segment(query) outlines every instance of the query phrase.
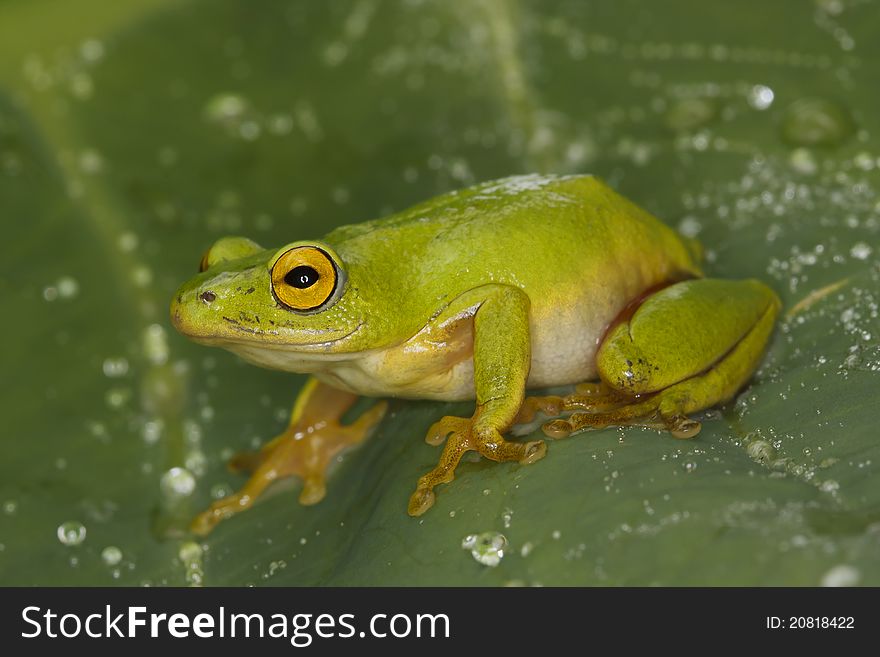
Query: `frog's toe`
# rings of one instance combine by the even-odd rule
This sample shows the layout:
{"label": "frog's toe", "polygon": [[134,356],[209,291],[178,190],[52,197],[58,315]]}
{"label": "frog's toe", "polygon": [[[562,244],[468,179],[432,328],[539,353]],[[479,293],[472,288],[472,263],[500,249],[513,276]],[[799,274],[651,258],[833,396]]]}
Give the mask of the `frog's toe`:
{"label": "frog's toe", "polygon": [[298,499],[300,503],[305,506],[310,506],[318,503],[326,496],[326,483],[323,474],[313,474],[303,479],[303,487]]}
{"label": "frog's toe", "polygon": [[467,433],[470,429],[470,419],[453,416],[445,416],[430,427],[425,437],[425,441],[429,444],[435,446],[442,444],[450,435],[457,433]]}
{"label": "frog's toe", "polygon": [[542,413],[546,416],[553,417],[560,415],[564,410],[564,398],[557,396],[533,396],[525,398],[513,422],[514,425],[526,424],[532,422],[538,413]]}
{"label": "frog's toe", "polygon": [[207,509],[196,516],[192,521],[190,525],[190,529],[194,534],[202,536],[206,535],[211,532],[218,523],[231,516],[250,507],[252,501],[248,497],[237,494],[233,494],[215,502]]}
{"label": "frog's toe", "polygon": [[527,443],[508,441],[495,429],[485,429],[476,433],[473,440],[473,449],[477,451],[483,456],[492,460],[501,462],[510,461],[515,461],[526,464],[535,462],[546,454],[546,444],[543,440],[533,441]]}
{"label": "frog's toe", "polygon": [[572,425],[567,419],[556,419],[545,423],[542,427],[544,434],[551,439],[559,439],[568,437],[574,430]]}
{"label": "frog's toe", "polygon": [[231,457],[227,463],[227,468],[231,473],[238,474],[243,473],[250,474],[256,471],[262,464],[275,450],[284,439],[287,431],[262,446],[260,450],[254,451],[248,450],[236,453]]}
{"label": "frog's toe", "polygon": [[408,505],[408,515],[415,517],[420,516],[433,506],[435,499],[435,495],[431,489],[422,488],[418,488],[411,496]]}
{"label": "frog's toe", "polygon": [[519,462],[523,464],[531,464],[541,459],[546,455],[547,449],[546,441],[541,440],[524,443],[523,457],[519,459]]}
{"label": "frog's toe", "polygon": [[227,469],[234,474],[248,474],[254,472],[264,460],[265,456],[263,453],[256,451],[245,451],[234,454],[227,463]]}
{"label": "frog's toe", "polygon": [[684,415],[676,415],[665,419],[664,420],[667,428],[673,437],[681,439],[690,439],[697,435],[701,429],[701,423]]}

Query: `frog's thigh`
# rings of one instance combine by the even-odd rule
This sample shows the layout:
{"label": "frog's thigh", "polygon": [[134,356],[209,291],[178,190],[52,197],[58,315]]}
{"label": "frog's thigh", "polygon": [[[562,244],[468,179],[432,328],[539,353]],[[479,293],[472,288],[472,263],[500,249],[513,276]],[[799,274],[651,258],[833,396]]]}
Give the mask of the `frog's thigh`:
{"label": "frog's thigh", "polygon": [[780,306],[779,300],[771,290],[757,281],[732,282],[704,279],[681,283],[663,290],[646,301],[628,322],[620,324],[609,333],[597,356],[600,375],[607,384],[618,391],[621,405],[609,411],[575,413],[567,420],[554,420],[543,427],[549,436],[560,437],[587,428],[613,425],[638,424],[669,429],[676,437],[688,438],[699,432],[700,424],[686,416],[731,398],[745,383],[758,365]]}
{"label": "frog's thigh", "polygon": [[[628,396],[649,394],[661,391],[709,370],[724,360],[734,359],[742,366],[729,372],[738,380],[721,382],[712,377],[711,385],[724,387],[717,392],[722,395],[707,406],[732,396],[756,366],[780,306],[778,298],[767,286],[755,280],[733,281],[714,279],[699,279],[682,282],[668,287],[646,299],[629,320],[619,324],[608,333],[597,354],[597,366],[601,379],[612,388]],[[744,349],[735,349],[746,337],[756,331]]]}

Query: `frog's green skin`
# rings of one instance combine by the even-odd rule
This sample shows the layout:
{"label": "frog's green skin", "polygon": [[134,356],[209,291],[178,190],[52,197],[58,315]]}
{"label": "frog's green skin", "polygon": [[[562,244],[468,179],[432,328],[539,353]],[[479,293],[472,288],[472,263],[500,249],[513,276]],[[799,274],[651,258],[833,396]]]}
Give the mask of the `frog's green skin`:
{"label": "frog's green skin", "polygon": [[[474,398],[472,316],[487,300],[509,298],[523,307],[500,331],[526,333],[532,338],[528,387],[539,387],[580,382],[596,377],[595,352],[605,331],[624,306],[644,290],[665,281],[701,275],[691,249],[674,232],[591,176],[561,178],[529,176],[494,182],[442,196],[388,218],[339,228],[314,243],[336,254],[348,278],[339,301],[324,311],[304,316],[278,306],[270,288],[268,270],[278,250],[258,250],[247,258],[219,263],[179,289],[172,312],[176,326],[191,338],[224,347],[261,366],[315,374],[321,381],[364,395],[460,400]],[[198,298],[207,289],[216,297],[209,305]]]}
{"label": "frog's green skin", "polygon": [[[179,288],[172,305],[172,321],[182,333],[202,343],[221,346],[260,366],[312,374],[327,386],[362,395],[457,400],[477,398],[477,411],[467,425],[443,425],[434,432],[466,432],[471,438],[447,447],[441,465],[420,482],[423,503],[430,505],[433,485],[450,479],[462,452],[472,448],[491,458],[532,460],[543,454],[543,445],[509,443],[501,437],[522,408],[525,388],[579,383],[599,377],[621,395],[637,396],[673,389],[666,415],[679,417],[731,397],[755,369],[780,304],[773,292],[757,281],[700,281],[699,248],[592,176],[534,176],[498,180],[441,196],[390,217],[335,229],[318,241],[296,242],[268,251],[243,238],[221,239],[205,257],[206,270]],[[277,302],[272,290],[269,271],[281,254],[298,245],[314,245],[331,255],[343,273],[342,287],[329,305],[309,313],[293,312]],[[725,363],[740,343],[746,344],[733,362],[705,384],[699,375]],[[689,378],[694,389],[684,397],[676,386]],[[641,304],[631,318],[621,311],[637,299]]]}

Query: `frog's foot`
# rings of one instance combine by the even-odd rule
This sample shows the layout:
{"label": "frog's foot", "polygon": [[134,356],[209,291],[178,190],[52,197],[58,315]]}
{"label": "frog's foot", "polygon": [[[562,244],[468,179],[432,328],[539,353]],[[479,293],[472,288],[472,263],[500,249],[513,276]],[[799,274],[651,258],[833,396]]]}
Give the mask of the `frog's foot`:
{"label": "frog's foot", "polygon": [[412,516],[420,516],[433,505],[435,497],[432,489],[439,484],[451,482],[454,478],[455,470],[463,455],[469,451],[477,451],[480,455],[495,461],[517,461],[525,464],[532,463],[542,458],[546,452],[546,443],[542,440],[524,443],[514,442],[504,439],[498,430],[489,426],[478,426],[475,419],[447,416],[431,426],[425,439],[429,444],[438,445],[446,438],[446,444],[436,467],[419,479],[416,490],[411,496],[408,507],[408,513]]}
{"label": "frog's foot", "polygon": [[513,424],[526,424],[533,421],[538,412],[550,417],[556,417],[570,411],[581,411],[598,412],[612,409],[625,405],[628,399],[601,382],[597,383],[590,382],[577,385],[574,392],[565,396],[537,396],[525,398]]}
{"label": "frog's foot", "polygon": [[342,426],[336,418],[328,420],[321,412],[321,404],[312,404],[280,435],[267,444],[259,452],[236,455],[230,462],[230,468],[235,471],[252,471],[251,477],[239,491],[215,502],[192,521],[191,530],[200,536],[209,533],[218,522],[249,508],[271,483],[294,474],[302,479],[303,485],[299,498],[301,504],[312,505],[324,498],[326,491],[326,470],[343,449],[361,442],[382,418],[387,408],[387,402],[382,401],[373,406],[351,424]]}
{"label": "frog's foot", "polygon": [[584,430],[627,425],[642,426],[669,431],[676,438],[687,439],[696,436],[701,428],[700,422],[689,418],[683,411],[684,405],[679,402],[674,394],[666,394],[661,392],[644,398],[631,399],[628,403],[619,404],[610,410],[600,410],[575,412],[567,418],[558,418],[545,423],[542,428],[547,437],[559,439]]}

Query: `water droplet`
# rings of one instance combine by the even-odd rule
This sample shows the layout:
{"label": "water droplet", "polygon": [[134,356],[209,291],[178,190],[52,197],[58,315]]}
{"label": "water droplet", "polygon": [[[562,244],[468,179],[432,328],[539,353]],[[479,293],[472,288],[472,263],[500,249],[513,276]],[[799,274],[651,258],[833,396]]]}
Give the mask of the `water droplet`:
{"label": "water droplet", "polygon": [[343,42],[335,41],[330,43],[324,48],[323,57],[326,64],[331,67],[339,66],[346,57],[348,53],[348,48]]}
{"label": "water droplet", "polygon": [[875,168],[875,158],[866,152],[861,152],[854,157],[853,162],[856,167],[864,171],[869,171]]}
{"label": "water droplet", "polygon": [[824,574],[821,580],[821,585],[825,587],[842,587],[855,586],[859,584],[861,578],[861,574],[859,570],[852,566],[844,564],[840,564],[833,567]]}
{"label": "water droplet", "polygon": [[287,564],[285,560],[278,560],[270,562],[268,570],[264,575],[265,579],[271,578],[277,571],[286,568]]}
{"label": "water droplet", "polygon": [[871,255],[873,251],[871,247],[864,242],[859,242],[852,246],[850,251],[850,255],[854,258],[861,260],[865,260]]}
{"label": "water droplet", "polygon": [[105,401],[110,408],[119,409],[126,405],[131,398],[132,394],[131,389],[118,387],[109,389],[105,394]]}
{"label": "water droplet", "polygon": [[204,551],[201,545],[193,541],[187,541],[181,545],[178,552],[178,556],[185,568],[185,577],[186,581],[189,586],[202,586],[204,579],[203,565],[202,562]]}
{"label": "water droplet", "polygon": [[85,540],[87,532],[85,527],[81,522],[75,521],[68,521],[61,524],[57,529],[57,537],[62,544],[69,546],[74,546],[79,545]]}
{"label": "water droplet", "polygon": [[764,85],[754,85],[750,90],[748,96],[748,102],[751,107],[758,110],[765,110],[770,107],[774,100],[775,95],[772,89]]}
{"label": "water droplet", "polygon": [[98,174],[103,168],[104,164],[103,157],[95,149],[86,149],[80,153],[79,160],[80,169],[87,174]]}
{"label": "water droplet", "polygon": [[159,365],[163,364],[167,361],[169,353],[169,349],[167,341],[167,335],[164,328],[158,324],[152,324],[145,329],[142,335],[144,350],[148,359],[154,364]]}
{"label": "water droplet", "polygon": [[696,218],[692,216],[685,216],[679,223],[678,230],[684,237],[695,238],[702,230],[702,226]]}
{"label": "water droplet", "polygon": [[144,265],[138,265],[131,271],[131,277],[134,284],[138,287],[145,288],[149,286],[153,279],[153,274],[151,269]]}
{"label": "water droplet", "polygon": [[110,378],[118,378],[123,377],[128,373],[129,365],[128,361],[123,357],[119,357],[115,358],[106,358],[103,363],[102,367],[104,375]]}
{"label": "water droplet", "polygon": [[839,489],[840,485],[837,481],[829,479],[825,481],[820,484],[819,488],[822,492],[829,493],[836,493]]}
{"label": "water droplet", "polygon": [[173,467],[163,474],[160,481],[160,488],[163,494],[169,498],[185,497],[190,495],[194,492],[196,483],[195,478],[191,472],[181,467]]}
{"label": "water droplet", "polygon": [[262,130],[260,126],[256,121],[250,120],[246,120],[239,125],[238,130],[239,135],[246,141],[255,141],[260,135]]}
{"label": "water droplet", "polygon": [[62,299],[73,299],[79,294],[79,283],[74,278],[67,276],[64,277],[60,278],[56,284],[58,297]]}
{"label": "water droplet", "polygon": [[204,474],[206,469],[207,461],[206,455],[199,448],[188,452],[185,457],[185,465],[188,470],[196,475],[200,476]]}
{"label": "water droplet", "polygon": [[268,122],[268,128],[269,132],[275,135],[285,135],[291,132],[294,122],[293,117],[288,114],[278,114],[271,116]]}
{"label": "water droplet", "polygon": [[156,419],[158,420],[150,420],[145,422],[141,430],[142,439],[148,444],[155,444],[160,439],[164,425],[163,421]]}
{"label": "water droplet", "polygon": [[668,127],[677,132],[682,132],[695,129],[709,123],[717,114],[717,105],[712,99],[698,97],[683,99],[671,105],[665,115],[665,120]]}
{"label": "water droplet", "polygon": [[201,559],[203,555],[203,549],[199,544],[193,541],[189,541],[182,544],[179,549],[178,554],[179,559],[185,564],[188,564]]}
{"label": "water droplet", "polygon": [[131,232],[122,233],[117,240],[117,244],[120,250],[126,253],[132,252],[137,248],[139,241],[137,235]]}
{"label": "water droplet", "polygon": [[807,175],[815,174],[818,170],[818,163],[812,153],[807,148],[798,148],[793,150],[789,158],[790,165],[798,172]]}
{"label": "water droplet", "polygon": [[746,450],[749,457],[760,463],[765,465],[771,463],[776,457],[776,450],[771,443],[764,440],[755,440],[748,444]]}
{"label": "water droplet", "polygon": [[86,61],[92,63],[99,61],[104,55],[105,49],[103,43],[96,39],[89,39],[81,44],[80,51],[82,58]]}
{"label": "water droplet", "polygon": [[172,166],[177,163],[179,155],[175,148],[169,146],[165,146],[160,148],[157,154],[157,160],[160,165],[167,167]]}
{"label": "water droplet", "polygon": [[210,494],[213,499],[221,499],[233,493],[232,487],[227,484],[222,483],[218,483],[213,486],[210,490]]}
{"label": "water droplet", "polygon": [[485,566],[495,567],[499,565],[503,557],[508,543],[505,536],[497,532],[484,532],[479,534],[472,534],[465,537],[462,541],[461,545],[463,549],[470,550],[474,559]]}
{"label": "water droplet", "polygon": [[222,93],[211,98],[206,104],[204,110],[204,114],[208,121],[228,127],[236,127],[250,111],[250,104],[245,98],[239,95],[231,93]]}
{"label": "water droplet", "polygon": [[69,82],[70,93],[76,98],[82,100],[88,99],[93,95],[94,89],[94,84],[92,78],[86,73],[79,72],[72,75]]}
{"label": "water droplet", "polygon": [[121,550],[115,546],[106,546],[101,553],[101,560],[108,566],[113,566],[117,565],[121,562],[123,555]]}
{"label": "water droplet", "polygon": [[838,146],[855,132],[855,125],[848,111],[838,103],[820,98],[805,98],[796,101],[785,110],[781,128],[784,141],[797,146]]}
{"label": "water droplet", "polygon": [[13,515],[17,512],[18,503],[14,500],[6,500],[3,504],[3,510],[6,515]]}

